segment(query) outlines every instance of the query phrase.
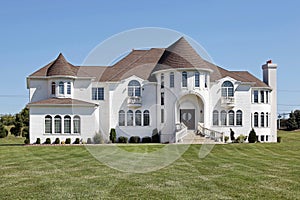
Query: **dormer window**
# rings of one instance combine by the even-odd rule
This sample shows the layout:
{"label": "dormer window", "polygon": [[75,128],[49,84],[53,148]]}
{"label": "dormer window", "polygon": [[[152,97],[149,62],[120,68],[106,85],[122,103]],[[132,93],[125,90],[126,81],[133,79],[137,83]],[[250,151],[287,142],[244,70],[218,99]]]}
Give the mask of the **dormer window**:
{"label": "dormer window", "polygon": [[61,80],[61,82],[59,82],[59,94],[64,94],[64,84]]}
{"label": "dormer window", "polygon": [[233,84],[229,81],[225,81],[224,83],[223,81],[222,88],[222,97],[227,97],[225,98],[232,97],[234,96],[234,89]]}
{"label": "dormer window", "polygon": [[141,95],[141,86],[139,82],[135,80],[131,80],[128,85],[128,96],[133,96],[140,97]]}
{"label": "dormer window", "polygon": [[52,82],[51,87],[51,94],[54,95],[56,94],[56,83],[54,82]]}

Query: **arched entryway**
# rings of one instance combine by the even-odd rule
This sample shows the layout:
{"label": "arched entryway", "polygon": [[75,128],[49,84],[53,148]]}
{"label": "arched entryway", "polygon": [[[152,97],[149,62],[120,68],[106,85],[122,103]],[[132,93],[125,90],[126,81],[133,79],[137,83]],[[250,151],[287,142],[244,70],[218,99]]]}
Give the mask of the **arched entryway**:
{"label": "arched entryway", "polygon": [[197,95],[193,94],[188,94],[183,96],[177,101],[176,106],[176,113],[175,111],[176,117],[176,121],[181,123],[181,122],[185,124],[189,130],[196,130],[198,122],[203,123],[204,123],[204,103],[202,99]]}

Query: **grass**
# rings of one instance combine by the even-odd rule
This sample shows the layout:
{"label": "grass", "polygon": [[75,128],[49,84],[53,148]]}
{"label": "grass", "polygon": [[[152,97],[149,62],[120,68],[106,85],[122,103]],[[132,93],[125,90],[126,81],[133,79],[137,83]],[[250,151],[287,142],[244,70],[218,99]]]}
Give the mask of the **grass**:
{"label": "grass", "polygon": [[[199,160],[198,155],[201,145],[192,145],[180,158],[170,165],[157,171],[138,174],[121,172],[108,167],[91,156],[84,146],[14,146],[23,143],[24,139],[15,138],[0,139],[0,199],[135,199],[300,199],[300,132],[286,132],[280,131],[279,134],[282,138],[282,143],[266,144],[240,144],[216,145],[207,157]],[[129,145],[120,147],[129,152],[152,152],[165,147],[161,145]],[[8,146],[8,142],[13,142],[13,146]]]}

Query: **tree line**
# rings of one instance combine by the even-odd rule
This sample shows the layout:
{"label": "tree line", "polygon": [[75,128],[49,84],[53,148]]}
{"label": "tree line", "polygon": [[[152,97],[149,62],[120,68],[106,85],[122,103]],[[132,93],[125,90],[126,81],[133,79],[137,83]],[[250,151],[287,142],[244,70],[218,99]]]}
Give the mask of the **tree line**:
{"label": "tree line", "polygon": [[[29,136],[29,110],[28,108],[24,108],[18,113],[14,115],[9,114],[1,115],[0,120],[0,138],[3,138],[7,136],[9,132],[14,135],[16,136],[20,136],[28,138]],[[10,127],[10,129],[8,128],[6,127]]]}
{"label": "tree line", "polygon": [[285,122],[286,124],[285,123],[287,130],[293,131],[292,130],[300,129],[300,110],[294,110],[296,111],[292,111],[289,115],[289,119]]}

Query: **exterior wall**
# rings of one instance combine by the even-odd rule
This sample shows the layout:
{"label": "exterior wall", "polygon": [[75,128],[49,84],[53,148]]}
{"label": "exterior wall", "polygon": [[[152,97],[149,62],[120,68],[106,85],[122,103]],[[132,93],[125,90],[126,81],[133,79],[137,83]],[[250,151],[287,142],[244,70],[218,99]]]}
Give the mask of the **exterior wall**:
{"label": "exterior wall", "polygon": [[[86,142],[88,138],[92,138],[99,129],[99,120],[98,116],[99,110],[98,108],[90,107],[69,107],[65,106],[57,107],[36,107],[30,107],[30,124],[29,128],[30,134],[30,143],[35,143],[37,138],[41,138],[41,143],[45,142],[46,138],[50,138],[53,143],[56,138],[60,138],[61,141],[65,141],[66,138],[71,138],[71,142],[74,142],[76,138],[79,138]],[[54,119],[53,124],[52,128],[53,134],[45,134],[45,116],[50,115],[53,119],[57,115],[62,116],[62,132],[63,130],[63,120],[64,116],[68,115],[72,118],[77,115],[80,117],[80,123],[81,129],[80,134],[54,134]],[[73,127],[73,123],[71,123],[71,127]]]}
{"label": "exterior wall", "polygon": [[48,89],[47,91],[48,85],[48,81],[44,79],[32,79],[30,80],[29,89],[29,101],[32,102],[41,101],[39,100],[47,99],[48,97]]}

